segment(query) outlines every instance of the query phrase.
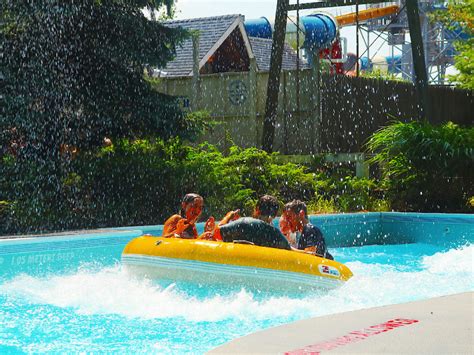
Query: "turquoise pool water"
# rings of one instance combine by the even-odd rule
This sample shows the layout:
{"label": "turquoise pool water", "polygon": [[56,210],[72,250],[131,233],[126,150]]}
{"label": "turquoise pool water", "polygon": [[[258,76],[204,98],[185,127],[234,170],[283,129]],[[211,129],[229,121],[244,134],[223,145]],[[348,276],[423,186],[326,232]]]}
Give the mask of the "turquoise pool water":
{"label": "turquoise pool water", "polygon": [[63,352],[101,352],[202,353],[230,340],[257,330],[305,318],[474,290],[473,263],[473,244],[464,240],[448,244],[415,243],[396,245],[376,245],[330,248],[331,253],[353,271],[354,277],[341,288],[323,293],[302,294],[297,290],[292,294],[279,295],[242,288],[228,287],[210,288],[205,285],[179,284],[164,284],[156,280],[148,280],[129,274],[119,261],[125,243],[137,233],[124,231],[110,236],[95,238],[54,238],[50,241],[0,243],[0,353]]}

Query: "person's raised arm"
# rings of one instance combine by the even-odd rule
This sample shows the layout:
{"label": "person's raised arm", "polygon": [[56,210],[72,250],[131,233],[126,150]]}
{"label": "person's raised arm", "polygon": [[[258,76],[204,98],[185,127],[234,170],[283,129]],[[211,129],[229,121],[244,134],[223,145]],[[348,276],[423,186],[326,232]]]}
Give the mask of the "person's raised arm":
{"label": "person's raised arm", "polygon": [[229,211],[219,223],[218,226],[221,226],[226,224],[232,221],[236,220],[240,218],[240,209],[235,209],[237,210]]}

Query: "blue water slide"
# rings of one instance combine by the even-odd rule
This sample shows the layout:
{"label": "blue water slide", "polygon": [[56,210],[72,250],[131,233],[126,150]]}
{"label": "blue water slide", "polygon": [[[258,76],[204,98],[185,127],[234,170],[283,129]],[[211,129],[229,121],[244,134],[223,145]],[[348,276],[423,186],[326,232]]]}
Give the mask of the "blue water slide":
{"label": "blue water slide", "polygon": [[402,70],[402,56],[400,55],[396,55],[392,56],[387,56],[386,58],[388,66],[388,71],[391,73],[400,73]]}
{"label": "blue water slide", "polygon": [[393,56],[383,56],[375,57],[371,59],[367,57],[361,57],[359,60],[360,65],[360,69],[368,71],[372,70],[374,66],[373,60],[375,61],[376,65],[385,67],[388,72],[393,73],[400,73],[402,70],[402,55],[395,55]]}
{"label": "blue water slide", "polygon": [[252,37],[256,37],[270,39],[272,38],[272,27],[268,19],[264,17],[261,17],[257,19],[249,19],[244,22],[244,26],[248,36]]}
{"label": "blue water slide", "polygon": [[373,63],[371,61],[368,57],[362,57],[359,59],[360,65],[360,70],[371,71],[373,67]]}
{"label": "blue water slide", "polygon": [[[337,26],[335,20],[330,15],[322,13],[318,13],[307,16],[301,18],[300,26],[303,27],[305,35],[303,47],[310,50],[325,48],[333,42],[337,35]],[[248,36],[253,37],[265,38],[269,39],[272,38],[272,27],[267,18],[262,17],[257,19],[249,19],[244,22],[244,26]]]}
{"label": "blue water slide", "polygon": [[307,16],[303,16],[301,20],[303,24],[305,32],[305,38],[304,42],[303,47],[311,50],[323,48],[328,46],[333,42],[337,35],[337,26],[335,21],[332,17],[327,14],[318,13]]}

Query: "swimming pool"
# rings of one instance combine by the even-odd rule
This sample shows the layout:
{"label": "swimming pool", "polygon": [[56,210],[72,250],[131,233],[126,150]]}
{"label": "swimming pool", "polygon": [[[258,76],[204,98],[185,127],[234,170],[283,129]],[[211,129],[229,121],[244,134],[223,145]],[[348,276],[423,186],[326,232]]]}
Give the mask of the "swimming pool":
{"label": "swimming pool", "polygon": [[[432,229],[422,227],[419,241],[408,236],[413,229],[400,222],[397,229],[392,222],[395,215],[385,216],[386,226],[369,214],[362,216],[361,231],[351,215],[344,216],[352,226],[351,235],[356,242],[349,246],[341,239],[351,240],[344,232],[338,240],[337,234],[346,227],[335,228],[334,216],[325,221],[314,219],[327,235],[332,254],[354,271],[354,277],[341,288],[323,293],[302,294],[295,290],[294,294],[283,295],[225,286],[212,288],[197,284],[164,284],[159,281],[143,279],[130,274],[120,263],[121,252],[127,241],[144,232],[159,231],[156,226],[86,235],[0,241],[0,352],[107,352],[202,353],[230,340],[257,330],[304,318],[376,306],[403,302],[474,290],[473,263],[472,217],[460,224],[458,230],[450,226],[448,239],[443,233],[437,240]],[[403,230],[409,244],[359,245],[357,241],[375,235],[387,235],[387,225],[392,236]],[[436,219],[444,234],[447,228],[443,223],[456,223],[451,215]],[[411,215],[418,222],[433,226],[434,221]]]}

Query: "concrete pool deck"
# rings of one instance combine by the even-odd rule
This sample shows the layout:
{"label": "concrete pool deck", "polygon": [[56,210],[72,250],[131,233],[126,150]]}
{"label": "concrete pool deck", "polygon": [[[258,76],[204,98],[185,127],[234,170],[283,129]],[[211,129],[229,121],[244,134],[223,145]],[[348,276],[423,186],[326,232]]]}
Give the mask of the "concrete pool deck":
{"label": "concrete pool deck", "polygon": [[208,354],[261,354],[265,353],[278,354],[317,354],[321,353],[346,354],[388,353],[393,354],[474,354],[474,325],[473,306],[474,292],[468,292],[413,302],[366,309],[307,319],[257,332],[234,340],[212,350]]}

